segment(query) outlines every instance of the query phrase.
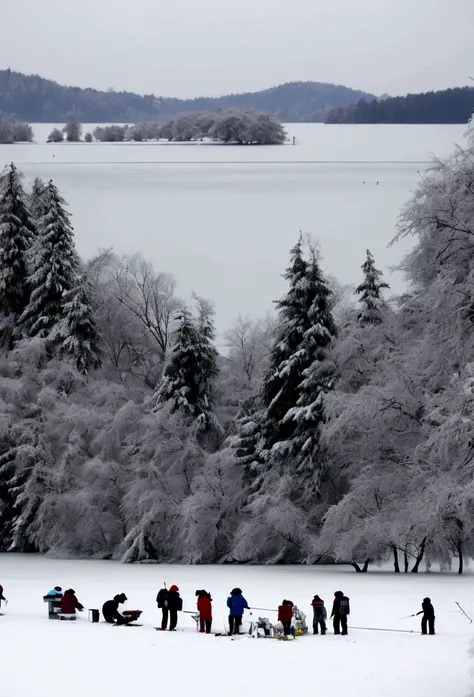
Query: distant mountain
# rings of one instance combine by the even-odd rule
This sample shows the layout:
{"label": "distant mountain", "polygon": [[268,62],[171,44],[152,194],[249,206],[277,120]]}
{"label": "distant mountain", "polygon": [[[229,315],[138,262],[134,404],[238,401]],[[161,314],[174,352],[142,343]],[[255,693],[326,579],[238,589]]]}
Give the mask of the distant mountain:
{"label": "distant mountain", "polygon": [[405,97],[388,97],[384,99],[372,100],[363,99],[354,104],[332,110],[328,116],[326,123],[333,124],[356,123],[368,123],[443,124],[466,123],[474,112],[474,87],[463,87],[419,94],[409,94]]}
{"label": "distant mountain", "polygon": [[63,86],[35,75],[27,75],[9,70],[0,70],[0,110],[17,118],[32,122],[63,122],[74,118],[83,122],[97,123],[151,121],[190,111],[213,111],[232,108],[265,110],[284,122],[323,122],[333,108],[346,106],[361,99],[374,99],[373,95],[360,91],[337,85],[313,82],[292,82],[258,92],[228,95],[216,98],[204,97],[193,99],[181,99],[158,97],[152,94],[143,96],[129,92],[104,91]]}

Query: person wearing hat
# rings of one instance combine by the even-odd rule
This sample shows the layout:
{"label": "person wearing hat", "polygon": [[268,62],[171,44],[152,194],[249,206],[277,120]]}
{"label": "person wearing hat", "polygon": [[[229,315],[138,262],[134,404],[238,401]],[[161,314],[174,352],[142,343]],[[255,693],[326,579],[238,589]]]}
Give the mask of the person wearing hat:
{"label": "person wearing hat", "polygon": [[321,635],[326,635],[326,625],[327,613],[323,599],[321,599],[319,595],[315,595],[311,604],[313,608],[313,632],[316,636],[319,632],[319,627],[321,630]]}
{"label": "person wearing hat", "polygon": [[201,590],[196,590],[195,594],[197,598],[197,607],[199,612],[200,632],[203,633],[205,632],[209,634],[211,633],[212,623],[212,598],[210,593],[209,593],[203,589]]}
{"label": "person wearing hat", "polygon": [[250,609],[247,601],[243,595],[241,588],[235,588],[231,591],[227,601],[227,606],[229,609],[229,635],[239,634],[245,609]]}
{"label": "person wearing hat", "polygon": [[50,590],[47,594],[47,596],[50,596],[60,598],[63,596],[62,588],[59,586],[55,586],[54,588]]}
{"label": "person wearing hat", "polygon": [[61,612],[64,614],[76,614],[76,610],[83,611],[84,607],[78,600],[73,589],[69,589],[65,591],[63,596],[61,600]]}
{"label": "person wearing hat", "polygon": [[423,598],[422,606],[422,610],[416,614],[418,615],[423,614],[421,622],[421,626],[422,634],[426,636],[428,628],[430,635],[435,635],[435,613],[434,608],[429,597]]}
{"label": "person wearing hat", "polygon": [[341,591],[334,592],[333,606],[331,616],[333,619],[334,634],[348,635],[347,617],[350,615],[350,609],[349,598]]}
{"label": "person wearing hat", "polygon": [[104,619],[107,623],[120,625],[127,624],[135,618],[125,617],[118,611],[119,604],[123,604],[128,600],[124,593],[121,594],[117,595],[111,600],[105,602],[102,609],[102,612]]}
{"label": "person wearing hat", "polygon": [[[178,618],[178,612],[182,611],[183,602],[179,592],[179,587],[176,585],[172,585],[169,589],[163,606],[168,610],[170,624],[169,627],[169,631],[175,631],[176,629]],[[162,629],[166,629],[166,624],[164,628],[162,623]],[[163,621],[164,623],[164,616]]]}

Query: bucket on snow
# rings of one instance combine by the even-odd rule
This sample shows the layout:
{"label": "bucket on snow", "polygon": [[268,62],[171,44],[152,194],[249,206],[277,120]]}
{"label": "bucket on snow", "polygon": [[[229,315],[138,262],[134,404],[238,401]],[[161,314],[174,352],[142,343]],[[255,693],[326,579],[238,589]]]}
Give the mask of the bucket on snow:
{"label": "bucket on snow", "polygon": [[88,618],[91,623],[98,623],[99,621],[100,616],[99,611],[98,609],[89,609]]}

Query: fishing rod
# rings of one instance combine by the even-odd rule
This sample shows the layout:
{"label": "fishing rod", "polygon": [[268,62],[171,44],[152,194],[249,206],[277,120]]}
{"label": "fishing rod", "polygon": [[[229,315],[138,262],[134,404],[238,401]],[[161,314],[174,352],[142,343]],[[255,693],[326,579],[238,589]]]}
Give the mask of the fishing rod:
{"label": "fishing rod", "polygon": [[256,607],[252,607],[248,609],[251,610],[253,610],[269,612],[279,612],[275,609],[263,608]]}
{"label": "fishing rod", "polygon": [[351,629],[367,630],[372,631],[396,632],[399,633],[414,633],[414,630],[407,630],[391,629],[381,628],[361,627],[357,627],[351,626]]}
{"label": "fishing rod", "polygon": [[455,603],[463,614],[463,615],[467,616],[466,617],[472,625],[473,620],[469,616],[464,610],[460,604],[456,601],[455,602]]}

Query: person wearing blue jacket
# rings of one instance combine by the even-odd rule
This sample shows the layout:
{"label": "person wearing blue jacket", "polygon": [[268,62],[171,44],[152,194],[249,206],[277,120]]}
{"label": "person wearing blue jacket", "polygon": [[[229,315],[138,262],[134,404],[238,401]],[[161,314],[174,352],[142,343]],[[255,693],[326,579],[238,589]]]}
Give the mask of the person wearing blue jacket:
{"label": "person wearing blue jacket", "polygon": [[227,601],[227,605],[229,609],[229,635],[238,634],[240,633],[240,628],[242,624],[242,619],[245,609],[249,609],[247,601],[242,594],[242,590],[239,588],[235,588],[231,591]]}

